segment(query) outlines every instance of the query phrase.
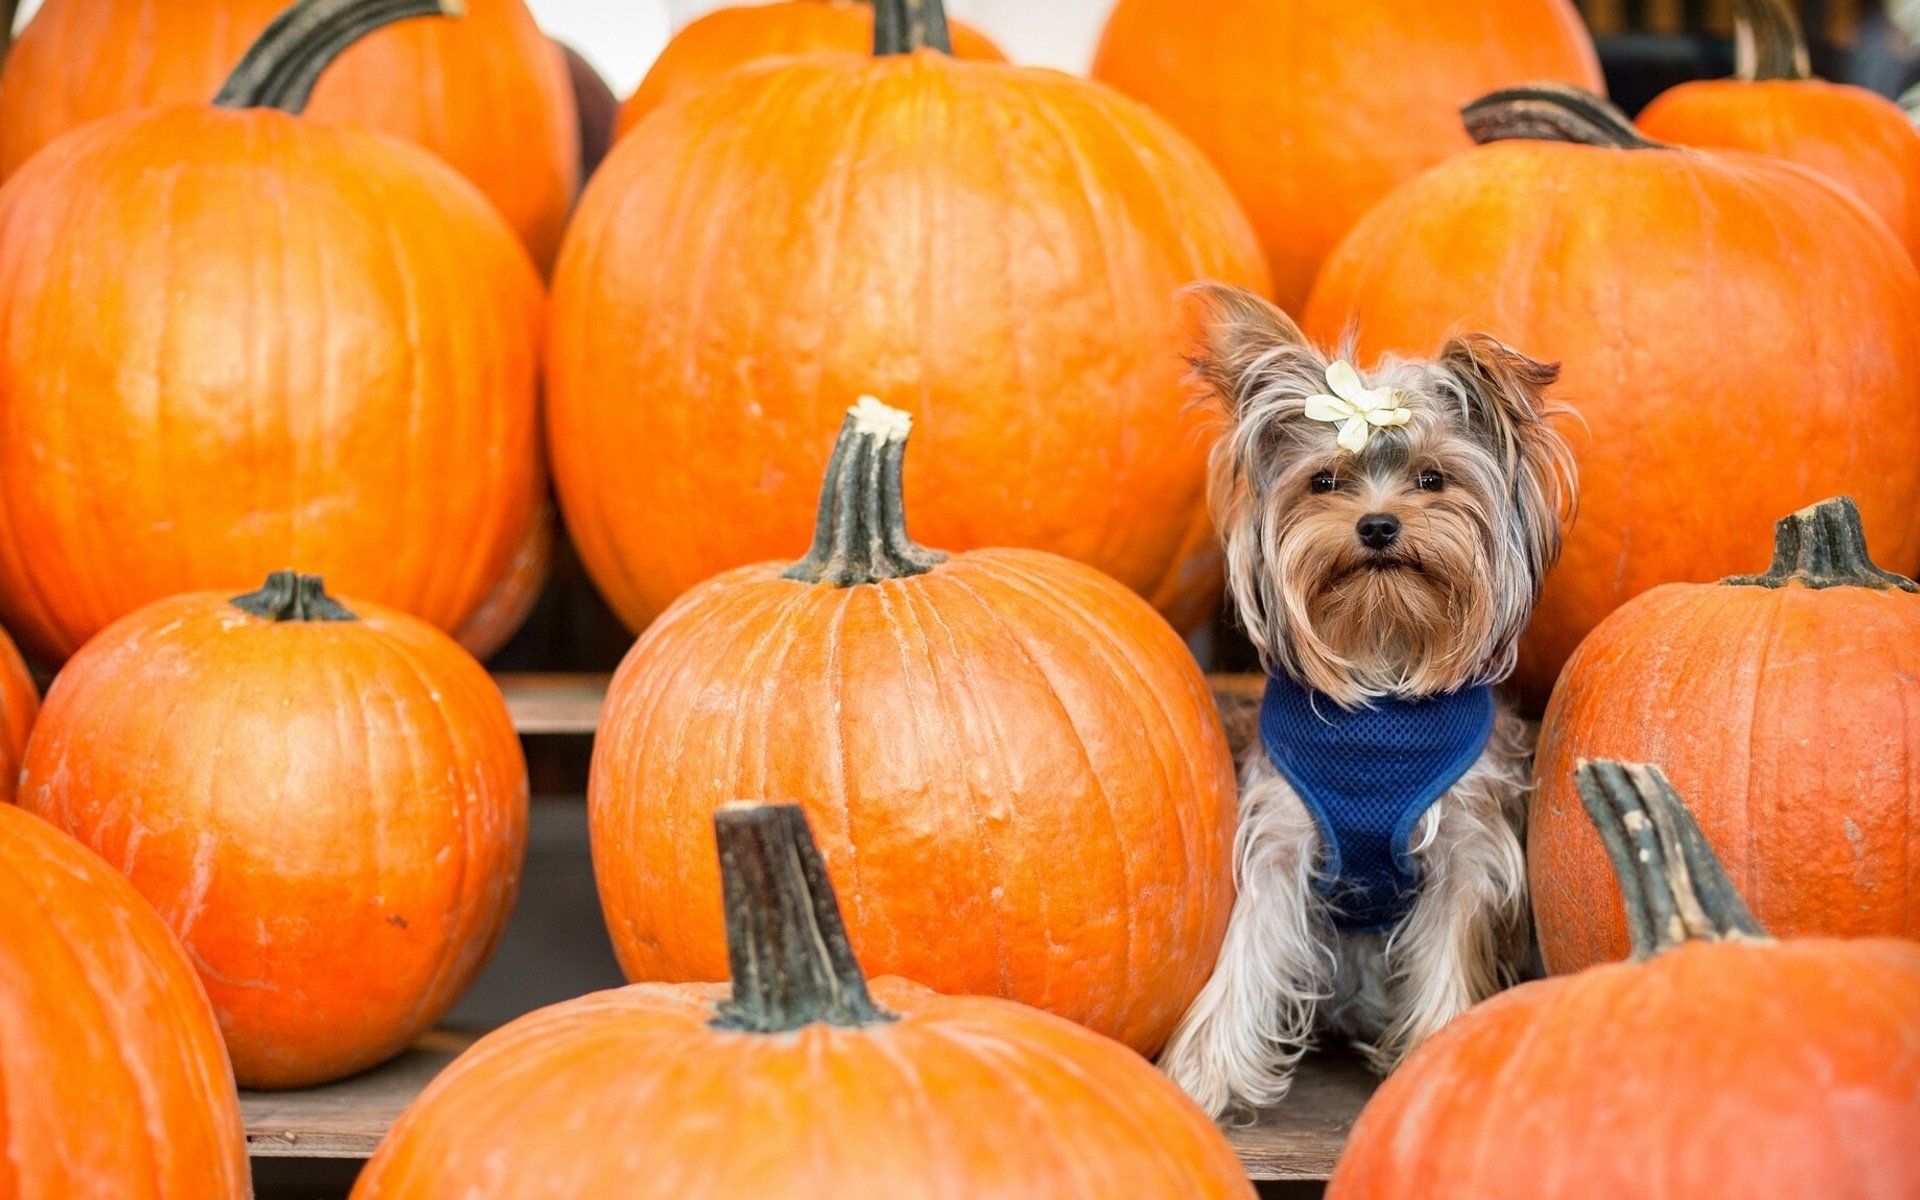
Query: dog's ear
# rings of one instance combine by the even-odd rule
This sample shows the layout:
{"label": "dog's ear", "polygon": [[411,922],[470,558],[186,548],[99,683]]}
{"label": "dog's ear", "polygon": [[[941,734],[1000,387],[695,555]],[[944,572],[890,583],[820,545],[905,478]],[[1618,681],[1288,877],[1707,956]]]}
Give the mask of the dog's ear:
{"label": "dog's ear", "polygon": [[1274,362],[1276,351],[1298,351],[1312,355],[1313,350],[1293,320],[1281,309],[1247,288],[1206,281],[1184,289],[1181,294],[1193,319],[1195,331],[1188,359],[1196,383],[1215,396],[1230,415],[1236,413],[1257,386],[1256,378],[1262,366]]}
{"label": "dog's ear", "polygon": [[1442,349],[1437,362],[1461,385],[1469,428],[1501,457],[1512,485],[1515,508],[1526,532],[1527,548],[1536,583],[1558,555],[1560,523],[1571,518],[1576,475],[1571,449],[1549,418],[1563,411],[1550,403],[1546,392],[1559,379],[1559,365],[1539,362],[1483,333],[1453,337]]}

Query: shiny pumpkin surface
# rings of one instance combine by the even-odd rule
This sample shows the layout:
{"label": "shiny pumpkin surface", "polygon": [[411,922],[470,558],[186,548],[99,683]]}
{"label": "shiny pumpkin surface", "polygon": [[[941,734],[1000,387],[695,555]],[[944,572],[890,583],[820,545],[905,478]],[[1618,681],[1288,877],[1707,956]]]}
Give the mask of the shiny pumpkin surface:
{"label": "shiny pumpkin surface", "polygon": [[1459,328],[1482,330],[1563,371],[1553,396],[1579,415],[1564,426],[1580,467],[1579,508],[1523,643],[1515,685],[1538,707],[1579,640],[1624,601],[1662,582],[1712,580],[1764,562],[1769,524],[1778,513],[1842,491],[1856,495],[1883,565],[1898,570],[1920,563],[1920,428],[1911,418],[1920,390],[1920,276],[1888,229],[1860,206],[1797,168],[1745,154],[1603,148],[1507,140],[1462,155],[1399,189],[1361,222],[1327,262],[1304,318],[1309,335],[1330,340],[1356,319],[1365,355],[1391,349],[1426,355]]}
{"label": "shiny pumpkin surface", "polygon": [[1396,0],[1119,0],[1110,17],[1094,60],[1093,76],[1160,111],[1208,154],[1242,201],[1260,234],[1274,277],[1273,299],[1297,317],[1322,260],[1351,226],[1393,187],[1471,145],[1457,118],[1460,105],[1495,88],[1548,78],[1601,89],[1599,63],[1578,12],[1568,0],[1501,0],[1468,4]]}
{"label": "shiny pumpkin surface", "polygon": [[14,1200],[244,1200],[251,1195],[245,1141],[234,1084],[208,1002],[179,944],[125,879],[85,848],[25,811],[0,803],[0,1014],[0,1194]]}
{"label": "shiny pumpkin surface", "polygon": [[38,694],[25,664],[4,629],[0,629],[0,804],[11,802],[16,785],[21,758],[38,708]]}
{"label": "shiny pumpkin surface", "polygon": [[0,188],[0,527],[0,617],[35,657],[56,663],[113,620],[156,598],[202,588],[246,589],[289,562],[324,574],[342,590],[406,610],[450,630],[467,618],[504,574],[537,514],[544,487],[537,440],[538,349],[543,301],[537,277],[511,232],[473,187],[425,151],[382,135],[337,128],[274,111],[194,107],[120,114],[73,133]]}
{"label": "shiny pumpkin surface", "polygon": [[[561,51],[543,36],[522,0],[467,0],[458,20],[410,20],[382,30],[346,51],[321,81],[307,114],[322,121],[380,129],[424,146],[473,181],[518,232],[538,263],[552,262],[579,179],[578,136],[573,95]],[[256,37],[287,5],[287,0],[47,0],[22,32],[0,75],[0,180],[12,175],[28,158],[62,134],[99,117],[131,108],[207,102]]]}
{"label": "shiny pumpkin surface", "polygon": [[719,577],[686,596],[635,645],[612,682],[595,748],[588,802],[596,876],[616,951],[630,980],[721,980],[728,972],[710,813],[741,796],[798,804],[806,810],[835,879],[855,951],[872,972],[916,977],[945,992],[1002,995],[1080,1022],[1149,1054],[1157,1050],[1212,968],[1232,899],[1230,856],[1236,809],[1234,767],[1206,682],[1178,637],[1137,597],[1092,570],[1037,552],[999,550],[960,555],[923,575],[842,589],[779,579],[780,563],[752,566]]}
{"label": "shiny pumpkin surface", "polygon": [[873,999],[902,1019],[861,1029],[817,1024],[773,1035],[715,1030],[708,1025],[724,985],[638,985],[583,997],[530,1014],[484,1038],[436,1079],[399,1121],[360,1177],[353,1200],[412,1200],[472,1193],[500,1200],[567,1200],[587,1196],[785,1200],[880,1196],[908,1200],[1090,1200],[1121,1195],[1156,1200],[1252,1199],[1253,1191],[1225,1138],[1172,1084],[1131,1052],[1071,1024],[1000,1000],[942,996],[898,978],[873,982]]}
{"label": "shiny pumpkin surface", "polygon": [[953,551],[1005,544],[1047,550],[1094,565],[1140,592],[1183,630],[1204,621],[1219,595],[1219,558],[1202,495],[1211,419],[1191,406],[1182,379],[1186,325],[1173,293],[1199,276],[1265,287],[1259,247],[1237,204],[1200,154],[1155,116],[1107,89],[1059,73],[956,60],[927,50],[884,58],[815,56],[744,68],[687,100],[660,108],[617,145],[585,194],[556,271],[548,362],[550,447],[566,522],[598,587],[631,628],[642,629],[682,592],[719,571],[804,550],[827,446],[817,437],[857,395],[913,409],[918,425],[905,486],[918,537]]}
{"label": "shiny pumpkin surface", "polygon": [[526,774],[519,744],[498,688],[448,637],[412,618],[348,599],[359,621],[271,621],[241,612],[222,594],[202,593],[161,600],[115,624],[70,661],[51,689],[28,751],[18,803],[80,838],[124,872],[182,939],[204,980],[243,1086],[296,1087],[353,1074],[400,1051],[451,1007],[491,955],[517,891],[527,820]]}

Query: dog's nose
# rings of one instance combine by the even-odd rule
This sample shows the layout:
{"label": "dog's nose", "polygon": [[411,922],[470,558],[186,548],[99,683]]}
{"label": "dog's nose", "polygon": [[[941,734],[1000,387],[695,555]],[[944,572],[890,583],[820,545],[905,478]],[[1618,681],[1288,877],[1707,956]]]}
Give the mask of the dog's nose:
{"label": "dog's nose", "polygon": [[1388,549],[1397,539],[1401,529],[1401,523],[1398,518],[1386,513],[1370,513],[1360,517],[1356,527],[1358,536],[1362,543],[1369,548],[1378,551]]}

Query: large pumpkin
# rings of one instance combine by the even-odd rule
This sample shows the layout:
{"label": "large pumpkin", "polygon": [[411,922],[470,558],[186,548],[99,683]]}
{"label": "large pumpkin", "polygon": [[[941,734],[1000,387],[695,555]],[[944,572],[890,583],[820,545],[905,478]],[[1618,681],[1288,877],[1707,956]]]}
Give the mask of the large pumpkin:
{"label": "large pumpkin", "polygon": [[0,805],[12,802],[20,763],[38,706],[38,694],[24,662],[4,629],[0,629]]}
{"label": "large pumpkin", "polygon": [[[464,17],[456,22],[416,22],[381,31],[345,53],[315,92],[310,112],[315,119],[382,130],[417,143],[454,166],[483,191],[519,234],[538,263],[551,263],[578,183],[578,128],[563,52],[544,37],[522,0],[463,0]],[[0,180],[10,176],[43,147],[90,120],[131,108],[195,103],[213,95],[243,52],[285,7],[289,0],[47,0],[22,33],[0,76]]]}
{"label": "large pumpkin", "polygon": [[80,838],[126,874],[181,937],[201,971],[243,1086],[299,1087],[351,1074],[399,1052],[452,1006],[490,956],[516,895],[527,821],[526,767],[503,700],[487,674],[446,636],[405,614],[327,597],[317,579],[280,572],[261,591],[236,598],[206,592],[167,599],[134,613],[95,638],[56,678],[29,744],[18,803]]}
{"label": "large pumpkin", "polygon": [[537,439],[538,350],[543,304],[537,277],[510,230],[474,188],[426,151],[386,136],[296,117],[316,76],[345,42],[396,16],[437,11],[430,1],[306,0],[242,62],[218,103],[124,113],[74,131],[0,186],[0,460],[0,616],[33,657],[57,663],[110,621],[152,600],[192,589],[245,587],[288,562],[327,573],[350,592],[456,629],[504,575],[538,513],[544,489]]}
{"label": "large pumpkin", "polygon": [[1656,768],[1583,764],[1579,784],[1627,897],[1626,914],[1634,929],[1635,960],[1523,985],[1468,1011],[1406,1060],[1361,1112],[1327,1190],[1328,1200],[1748,1200],[1757,1197],[1818,1197],[1822,1200],[1910,1200],[1920,1188],[1920,946],[1904,940],[1768,939],[1747,912],[1683,807]]}
{"label": "large pumpkin", "polygon": [[616,952],[633,981],[722,980],[727,964],[707,817],[737,795],[792,800],[807,808],[844,883],[854,943],[869,964],[949,993],[1001,995],[1068,1017],[1152,1054],[1209,975],[1229,915],[1235,799],[1233,763],[1205,680],[1175,632],[1135,595],[1091,569],[1039,551],[989,550],[949,557],[907,540],[900,500],[907,416],[866,400],[849,415],[827,472],[815,548],[800,564],[761,563],[721,575],[684,596],[632,649],[612,681],[593,755],[588,802],[595,870]]}
{"label": "large pumpkin", "polygon": [[820,856],[798,807],[739,804],[715,813],[733,986],[639,984],[570,1001],[531,1014],[484,1038],[437,1078],[397,1122],[360,1177],[353,1200],[429,1200],[456,1195],[522,1200],[617,1196],[631,1200],[807,1200],[827,1196],[928,1200],[1050,1200],[1123,1196],[1145,1200],[1252,1200],[1253,1190],[1224,1137],[1179,1090],[1131,1051],[1069,1023],[999,999],[942,996],[902,979],[863,980]]}
{"label": "large pumpkin", "polygon": [[0,803],[0,1054],[0,1194],[11,1200],[244,1200],[251,1196],[245,1140],[233,1078],[205,995],[178,943],[127,881],[82,846],[26,812]]}
{"label": "large pumpkin", "polygon": [[1902,567],[1920,562],[1920,274],[1882,222],[1804,170],[1753,155],[1669,149],[1648,142],[1604,102],[1569,89],[1534,88],[1487,98],[1468,112],[1477,137],[1488,143],[1403,186],[1366,217],[1328,261],[1303,319],[1307,332],[1330,341],[1355,320],[1364,352],[1430,353],[1458,327],[1483,329],[1532,357],[1562,366],[1556,396],[1579,415],[1565,427],[1581,467],[1579,508],[1523,643],[1515,685],[1538,707],[1577,642],[1620,603],[1661,582],[1710,580],[1752,565],[1753,534],[1782,510],[1851,488],[1888,563]]}
{"label": "large pumpkin", "polygon": [[818,55],[744,68],[654,113],[616,147],[585,194],[555,276],[548,408],[555,475],[567,524],[596,583],[628,625],[640,630],[684,590],[720,571],[803,548],[824,450],[817,437],[854,394],[914,407],[923,422],[911,500],[928,536],[954,550],[1001,544],[1050,550],[1094,565],[1142,593],[1182,629],[1202,623],[1218,599],[1220,569],[1202,495],[1210,418],[1188,404],[1181,380],[1185,327],[1173,293],[1198,276],[1265,287],[1259,249],[1242,213],[1202,156],[1156,117],[1107,89],[1059,73],[956,60],[924,46],[940,31],[936,6],[881,0],[880,56]]}
{"label": "large pumpkin", "polygon": [[1780,521],[1775,562],[1770,572],[1706,585],[1673,584],[1651,590],[1625,605],[1594,630],[1567,664],[1544,721],[1529,838],[1529,863],[1541,944],[1548,968],[1561,973],[1626,955],[1627,935],[1602,847],[1584,820],[1570,780],[1574,763],[1589,756],[1657,761],[1690,796],[1705,833],[1763,923],[1781,935],[1920,937],[1920,661],[1920,585],[1872,566],[1857,511],[1849,500],[1832,500]]}
{"label": "large pumpkin", "polygon": [[[701,90],[730,69],[771,57],[834,51],[865,53],[874,43],[874,7],[868,0],[775,0],[771,2],[722,7],[706,13],[675,34],[651,66],[634,94],[620,108],[616,136],[623,136],[639,119],[670,99]],[[958,58],[1002,62],[1004,54],[983,34],[956,21],[950,28],[951,51]]]}
{"label": "large pumpkin", "polygon": [[1471,145],[1455,115],[1462,104],[1493,89],[1547,78],[1599,88],[1603,83],[1592,43],[1571,0],[1505,0],[1445,3],[1416,0],[1120,0],[1107,23],[1093,65],[1094,77],[1158,109],[1207,153],[1242,201],[1260,233],[1274,277],[1273,298],[1291,314],[1299,314],[1320,262],[1353,224],[1397,184]]}
{"label": "large pumpkin", "polygon": [[1678,144],[1751,151],[1795,162],[1819,173],[1859,198],[1889,225],[1914,257],[1920,261],[1920,133],[1896,103],[1864,87],[1814,80],[1809,73],[1807,50],[1791,0],[1737,0],[1734,6],[1748,35],[1741,39],[1740,71],[1736,79],[1688,82],[1661,94],[1640,115],[1636,123],[1647,136]]}

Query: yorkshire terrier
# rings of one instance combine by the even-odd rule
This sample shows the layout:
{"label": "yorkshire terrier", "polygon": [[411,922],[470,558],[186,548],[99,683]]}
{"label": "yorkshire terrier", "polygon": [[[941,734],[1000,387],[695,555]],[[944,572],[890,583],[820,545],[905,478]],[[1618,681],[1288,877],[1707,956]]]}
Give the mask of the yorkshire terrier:
{"label": "yorkshire terrier", "polygon": [[1353,1040],[1382,1073],[1473,1003],[1517,979],[1530,950],[1522,835],[1532,747],[1525,723],[1495,698],[1491,686],[1507,676],[1573,499],[1573,461],[1543,395],[1559,372],[1480,335],[1453,338],[1432,361],[1387,357],[1363,377],[1343,355],[1329,361],[1280,310],[1242,288],[1200,286],[1206,331],[1192,358],[1196,380],[1224,406],[1229,422],[1210,459],[1210,503],[1225,546],[1229,595],[1268,675],[1257,738],[1244,759],[1236,853],[1238,892],[1217,966],[1161,1056],[1161,1067],[1212,1115],[1272,1104],[1286,1094],[1298,1059],[1323,1029]]}

